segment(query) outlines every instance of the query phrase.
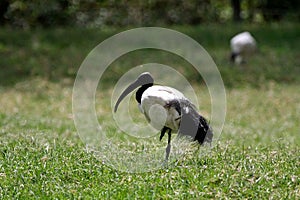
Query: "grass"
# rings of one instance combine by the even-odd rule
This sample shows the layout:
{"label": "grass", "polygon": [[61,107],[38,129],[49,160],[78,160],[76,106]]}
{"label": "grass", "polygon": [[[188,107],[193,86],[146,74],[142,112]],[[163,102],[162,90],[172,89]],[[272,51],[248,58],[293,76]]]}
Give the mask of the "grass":
{"label": "grass", "polygon": [[[282,24],[246,25],[205,25],[194,27],[179,26],[170,28],[183,32],[197,41],[206,49],[215,61],[221,72],[224,81],[227,87],[236,87],[239,85],[250,85],[258,87],[266,81],[270,81],[289,83],[299,83],[299,73],[300,58],[299,53],[300,39],[299,37],[300,27],[299,23],[280,23]],[[31,77],[43,77],[52,81],[61,81],[61,79],[68,78],[74,79],[77,71],[83,60],[91,50],[108,37],[121,31],[130,29],[130,27],[121,29],[117,28],[87,29],[64,28],[66,29],[39,29],[28,31],[17,31],[13,29],[0,28],[0,53],[4,56],[0,61],[0,65],[2,69],[0,76],[0,84],[8,86]],[[117,81],[122,74],[133,66],[135,66],[145,63],[159,61],[160,63],[169,65],[177,69],[191,80],[199,82],[199,78],[185,61],[175,56],[170,59],[170,54],[166,52],[147,50],[131,52],[130,53],[116,60],[105,74],[104,78],[108,86]],[[260,52],[255,59],[249,61],[248,65],[253,67],[237,68],[232,68],[232,64],[229,61],[229,40],[235,34],[244,30],[249,30],[255,37],[258,42]]]}
{"label": "grass", "polygon": [[[29,32],[18,32],[2,29],[0,36],[6,40],[1,40],[1,51],[8,57],[0,60],[3,70],[1,74],[0,101],[0,199],[164,199],[300,199],[300,137],[299,133],[300,127],[299,80],[297,72],[299,64],[299,38],[296,34],[300,26],[285,24],[285,29],[281,32],[276,32],[280,27],[273,25],[268,25],[261,30],[257,25],[248,27],[255,32],[259,41],[268,40],[260,46],[262,53],[245,66],[232,68],[227,61],[227,41],[222,39],[227,37],[240,28],[235,26],[227,28],[220,34],[214,32],[219,26],[214,25],[207,30],[203,27],[174,27],[202,40],[201,35],[209,38],[203,45],[209,50],[219,66],[227,87],[227,117],[223,132],[216,147],[212,149],[210,153],[202,155],[192,152],[183,157],[168,167],[145,173],[130,173],[122,172],[108,166],[87,150],[77,134],[72,117],[72,85],[75,72],[83,57],[93,45],[92,39],[86,43],[80,38],[82,31],[75,31],[63,40],[58,39],[66,35],[69,30],[40,30]],[[121,72],[116,66],[134,62],[121,57],[107,73],[107,89],[97,91],[97,110],[99,121],[106,122],[108,131],[115,135],[119,133],[109,120],[110,110],[110,85]],[[203,113],[209,117],[209,93],[204,92],[202,95]],[[36,38],[40,42],[39,51],[34,49],[25,38]],[[97,31],[103,38],[116,30]],[[193,84],[200,91],[206,91],[205,85]],[[87,30],[83,33],[97,38],[94,32]],[[158,142],[158,136],[153,140],[164,147],[166,141]],[[109,81],[110,73],[116,73],[115,79]],[[140,113],[137,120],[144,120]],[[48,65],[50,76],[45,71]],[[214,41],[219,41],[222,45],[218,46]]]}

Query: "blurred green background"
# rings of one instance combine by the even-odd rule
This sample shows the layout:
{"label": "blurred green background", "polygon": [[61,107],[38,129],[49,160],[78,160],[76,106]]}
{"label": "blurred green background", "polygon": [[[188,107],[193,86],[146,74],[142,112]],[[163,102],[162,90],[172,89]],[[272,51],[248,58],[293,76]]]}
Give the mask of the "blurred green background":
{"label": "blurred green background", "polygon": [[87,1],[79,0],[50,0],[46,2],[35,0],[2,0],[0,6],[0,23],[4,25],[9,25],[26,29],[34,27],[72,26],[89,27],[97,27],[107,25],[113,25],[124,26],[133,25],[144,26],[181,24],[185,24],[195,25],[204,23],[219,22],[227,22],[231,20],[238,21],[260,22],[264,21],[299,20],[299,1],[295,0],[288,0],[284,1],[276,0],[194,0],[187,1],[179,0],[149,0],[145,1],[139,0],[91,0]]}
{"label": "blurred green background", "polygon": [[[160,26],[174,29],[183,32],[199,42],[214,59],[222,74],[224,81],[227,86],[239,85],[244,83],[259,86],[263,80],[271,80],[279,82],[299,82],[300,55],[299,50],[300,43],[299,8],[300,3],[296,0],[281,1],[277,0],[231,0],[226,1],[220,0],[193,0],[189,1],[177,0],[173,1],[165,0],[138,1],[134,0],[130,1],[94,0],[85,1],[75,0],[52,0],[45,2],[39,1],[1,0],[0,5],[0,65],[1,69],[0,76],[0,84],[5,86],[14,84],[25,79],[36,77],[42,77],[52,81],[57,81],[65,79],[74,79],[81,63],[87,54],[98,44],[110,36],[121,31],[142,26]],[[158,57],[162,60],[167,60],[163,63],[170,65],[185,73],[190,80],[199,81],[199,79],[187,64],[176,58],[170,61],[166,53],[148,51],[145,57],[145,51],[128,54],[126,58],[120,58],[105,75],[108,84],[112,83],[127,70],[132,67],[152,60]],[[246,65],[252,66],[244,69],[233,68],[228,58],[230,53],[229,44],[230,37],[243,30],[249,30],[257,40],[260,51],[257,57]]]}

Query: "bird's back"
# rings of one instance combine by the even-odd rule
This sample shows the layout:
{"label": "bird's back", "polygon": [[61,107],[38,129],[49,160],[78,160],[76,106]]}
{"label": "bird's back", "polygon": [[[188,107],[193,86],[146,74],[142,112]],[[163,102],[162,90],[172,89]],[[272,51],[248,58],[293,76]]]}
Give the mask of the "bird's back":
{"label": "bird's back", "polygon": [[249,32],[243,32],[233,37],[230,42],[231,47],[232,51],[232,52],[239,53],[251,53],[255,51],[256,46],[256,42],[255,40]]}
{"label": "bird's back", "polygon": [[157,129],[161,129],[163,126],[167,126],[169,128],[173,130],[178,130],[179,124],[180,114],[174,106],[170,106],[170,102],[178,101],[186,99],[182,93],[175,89],[170,87],[162,86],[153,86],[149,88],[143,93],[141,103],[141,109],[144,114],[149,122],[151,122],[152,126]]}

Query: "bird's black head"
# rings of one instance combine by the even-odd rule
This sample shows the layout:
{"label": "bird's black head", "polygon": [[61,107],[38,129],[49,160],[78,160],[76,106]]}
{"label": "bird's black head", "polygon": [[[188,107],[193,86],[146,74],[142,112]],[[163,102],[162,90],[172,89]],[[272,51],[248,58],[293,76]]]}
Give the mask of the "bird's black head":
{"label": "bird's black head", "polygon": [[150,73],[149,72],[145,72],[141,74],[140,74],[137,79],[136,81],[139,87],[140,86],[146,85],[148,84],[152,84],[153,86],[154,80]]}
{"label": "bird's black head", "polygon": [[142,94],[145,90],[153,85],[154,81],[154,80],[150,73],[149,72],[145,72],[141,74],[140,74],[137,79],[126,88],[120,96],[115,105],[114,112],[116,112],[118,107],[120,103],[127,95],[138,87],[140,87],[136,94],[136,99],[140,104]]}
{"label": "bird's black head", "polygon": [[230,57],[230,61],[233,62],[235,62],[235,60],[238,55],[238,53],[232,52]]}
{"label": "bird's black head", "polygon": [[146,89],[147,89],[152,86],[154,81],[150,73],[148,72],[144,72],[146,73],[143,73],[139,76],[137,80],[141,85],[141,87],[137,90],[136,95],[136,99],[138,103],[141,103],[141,99],[142,95]]}

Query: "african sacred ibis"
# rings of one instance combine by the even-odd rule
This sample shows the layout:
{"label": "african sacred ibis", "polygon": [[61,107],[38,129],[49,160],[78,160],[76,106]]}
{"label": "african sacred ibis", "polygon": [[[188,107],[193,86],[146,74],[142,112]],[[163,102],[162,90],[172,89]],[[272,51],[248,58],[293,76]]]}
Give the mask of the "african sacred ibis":
{"label": "african sacred ibis", "polygon": [[[167,86],[154,85],[154,79],[148,71],[139,75],[137,79],[126,88],[120,96],[117,101],[114,108],[114,112],[116,112],[121,101],[132,91],[139,87],[135,97],[141,111],[154,128],[161,130],[160,139],[161,140],[167,131],[168,135],[168,144],[166,148],[166,160],[168,159],[171,147],[171,132],[175,131],[182,135],[190,136],[194,141],[198,141],[200,145],[206,142],[211,143],[213,135],[212,130],[205,118],[198,113],[195,107],[182,93],[175,89]],[[158,112],[154,112],[157,107],[161,108]]]}
{"label": "african sacred ibis", "polygon": [[241,64],[241,63],[245,62],[246,58],[252,55],[256,50],[256,42],[252,35],[248,32],[243,32],[236,35],[230,40],[231,52],[231,61],[237,64]]}

